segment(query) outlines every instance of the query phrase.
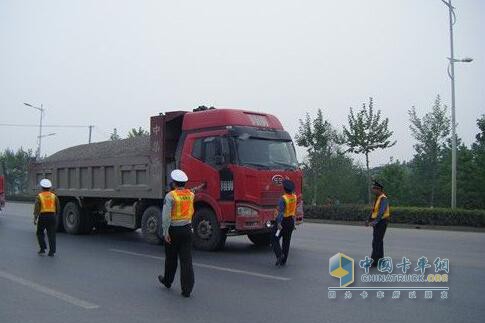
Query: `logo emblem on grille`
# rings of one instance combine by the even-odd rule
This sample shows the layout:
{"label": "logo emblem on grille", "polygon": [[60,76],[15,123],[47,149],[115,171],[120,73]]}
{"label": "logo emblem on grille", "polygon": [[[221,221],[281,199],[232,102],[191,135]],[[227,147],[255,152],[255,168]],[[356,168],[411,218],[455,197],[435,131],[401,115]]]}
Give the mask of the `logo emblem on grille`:
{"label": "logo emblem on grille", "polygon": [[272,180],[273,184],[278,185],[282,185],[282,183],[284,179],[282,175],[274,175],[272,178]]}

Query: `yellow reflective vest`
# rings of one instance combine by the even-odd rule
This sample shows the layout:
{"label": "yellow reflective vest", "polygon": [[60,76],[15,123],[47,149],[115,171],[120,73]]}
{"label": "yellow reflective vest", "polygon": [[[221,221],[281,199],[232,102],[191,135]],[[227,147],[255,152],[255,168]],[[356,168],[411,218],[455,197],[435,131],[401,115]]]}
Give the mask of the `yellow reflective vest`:
{"label": "yellow reflective vest", "polygon": [[296,194],[284,194],[282,197],[285,203],[285,206],[284,217],[292,217],[296,215],[297,202],[297,198]]}
{"label": "yellow reflective vest", "polygon": [[[382,199],[385,198],[387,199],[387,196],[385,194],[381,194],[376,200],[374,204],[373,211],[372,209],[371,219],[376,219],[378,215],[379,212]],[[382,219],[386,219],[390,217],[389,203],[386,208],[382,217]]]}
{"label": "yellow reflective vest", "polygon": [[44,191],[44,192],[39,193],[38,198],[39,196],[40,206],[40,213],[55,213],[57,212],[56,207],[56,195],[53,193],[48,191]]}
{"label": "yellow reflective vest", "polygon": [[187,221],[191,221],[194,210],[194,194],[191,190],[187,189],[181,190],[175,190],[171,191],[172,196],[174,201],[171,211],[171,221],[180,221],[184,220]]}

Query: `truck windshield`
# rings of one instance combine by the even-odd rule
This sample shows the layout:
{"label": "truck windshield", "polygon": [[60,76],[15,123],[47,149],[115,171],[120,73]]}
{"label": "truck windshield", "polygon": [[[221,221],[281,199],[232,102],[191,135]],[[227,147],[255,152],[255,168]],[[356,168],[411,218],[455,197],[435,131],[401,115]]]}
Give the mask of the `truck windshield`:
{"label": "truck windshield", "polygon": [[235,140],[239,164],[252,167],[268,169],[294,169],[298,166],[295,151],[292,141],[275,140],[271,140],[241,136]]}

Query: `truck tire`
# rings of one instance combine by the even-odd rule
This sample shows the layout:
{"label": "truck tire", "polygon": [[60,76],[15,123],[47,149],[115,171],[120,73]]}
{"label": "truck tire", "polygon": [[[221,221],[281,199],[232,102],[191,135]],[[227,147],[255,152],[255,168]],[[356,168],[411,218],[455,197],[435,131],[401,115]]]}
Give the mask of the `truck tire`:
{"label": "truck tire", "polygon": [[193,244],[196,249],[209,251],[213,251],[218,250],[223,248],[227,237],[226,232],[220,228],[219,224],[217,220],[216,216],[212,210],[208,208],[201,208],[196,210],[193,221]]}
{"label": "truck tire", "polygon": [[74,234],[85,234],[91,232],[93,225],[91,219],[87,213],[83,211],[77,203],[72,201],[65,204],[63,211],[63,216],[62,220],[64,228],[67,233]]}
{"label": "truck tire", "polygon": [[149,206],[144,212],[142,216],[141,226],[141,230],[143,235],[143,239],[147,242],[151,244],[161,244],[162,240],[159,235],[159,226],[161,226],[160,219],[160,213],[161,211],[159,207],[155,206]]}
{"label": "truck tire", "polygon": [[249,239],[254,245],[262,247],[269,246],[271,242],[271,237],[272,233],[270,232],[268,233],[252,234],[248,234],[248,237]]}

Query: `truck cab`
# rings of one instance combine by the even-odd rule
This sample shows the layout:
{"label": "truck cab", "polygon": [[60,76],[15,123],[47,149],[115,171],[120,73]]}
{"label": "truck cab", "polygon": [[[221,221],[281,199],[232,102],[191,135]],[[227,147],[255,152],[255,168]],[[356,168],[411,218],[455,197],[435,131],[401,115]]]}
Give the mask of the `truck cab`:
{"label": "truck cab", "polygon": [[298,166],[295,150],[290,136],[284,129],[276,117],[268,114],[232,109],[204,109],[183,115],[182,131],[176,153],[176,165],[189,175],[188,187],[193,187],[205,182],[207,188],[196,194],[196,213],[193,220],[194,234],[194,243],[202,249],[217,249],[223,245],[227,235],[236,235],[247,234],[250,240],[257,245],[269,245],[271,237],[271,227],[275,218],[276,207],[283,192],[282,183],[283,179],[291,179],[295,184],[298,203],[296,222],[301,223],[303,218],[302,185],[302,173]]}

